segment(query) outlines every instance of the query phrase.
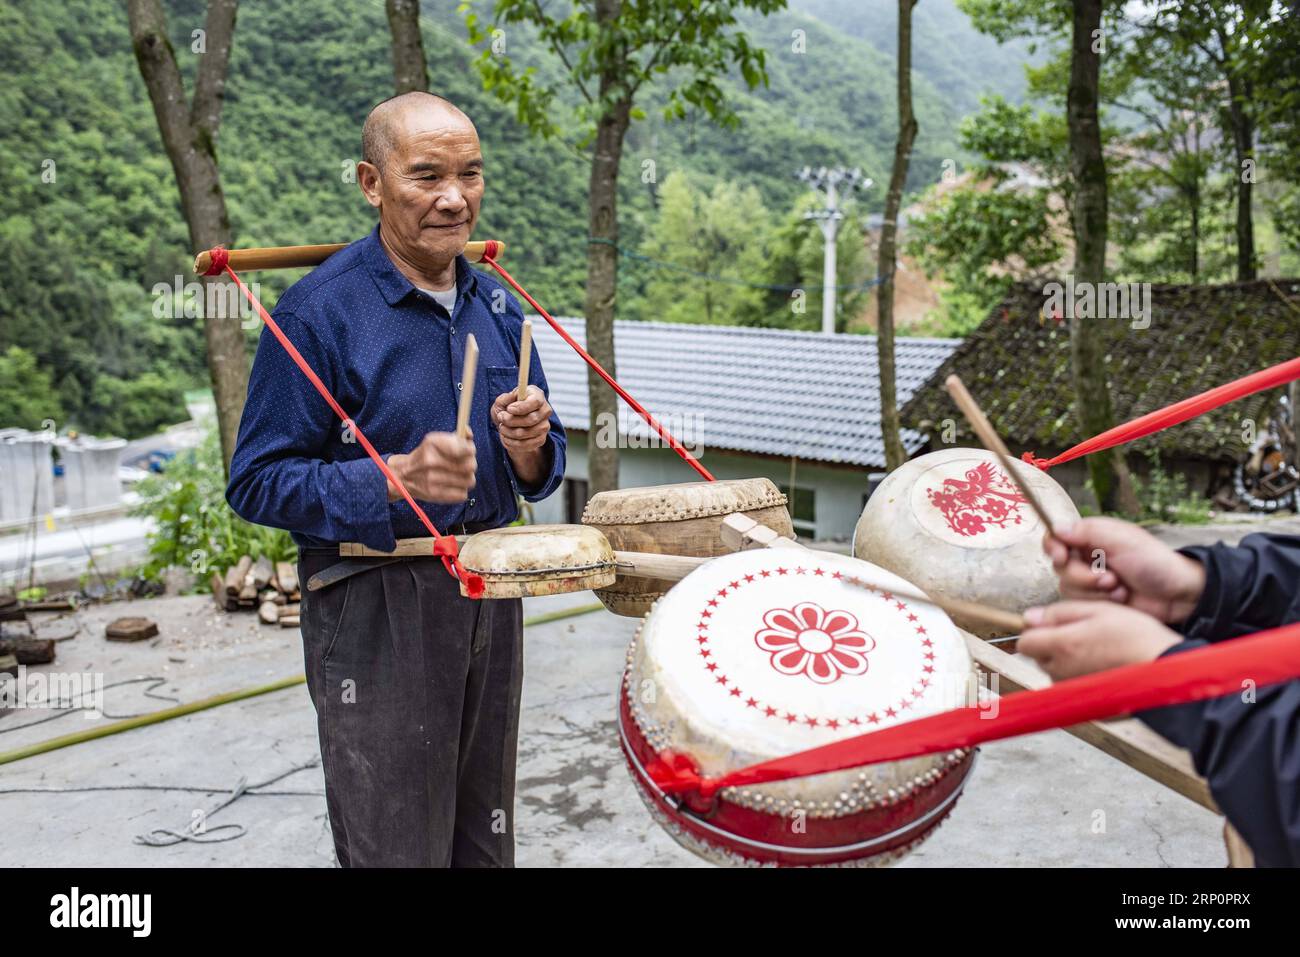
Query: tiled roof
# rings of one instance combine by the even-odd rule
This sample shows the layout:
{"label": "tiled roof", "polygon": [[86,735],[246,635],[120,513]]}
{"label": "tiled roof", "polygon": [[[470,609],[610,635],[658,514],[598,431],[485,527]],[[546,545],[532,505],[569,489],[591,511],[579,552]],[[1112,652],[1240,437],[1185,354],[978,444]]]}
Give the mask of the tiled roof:
{"label": "tiled roof", "polygon": [[[868,467],[885,466],[881,436],[876,341],[872,336],[654,322],[616,321],[616,379],[674,434],[696,428],[696,435],[677,435],[687,445],[699,440],[706,447]],[[552,402],[566,428],[588,431],[587,368],[579,356],[539,317],[534,316],[534,338],[548,378]],[[900,406],[928,381],[961,340],[900,338],[896,340],[897,389]],[[620,402],[620,431],[632,436],[649,437],[650,428]],[[579,317],[557,319],[576,340],[585,345],[585,321]],[[903,442],[909,454],[924,445],[921,433],[904,429]]]}
{"label": "tiled roof", "polygon": [[[1277,279],[1217,285],[1151,285],[1150,328],[1134,329],[1129,321],[1114,319],[1089,320],[1104,324],[1107,366],[1117,424],[1300,355],[1300,280]],[[1018,284],[938,370],[936,381],[957,372],[985,410],[994,426],[1010,443],[1045,455],[1083,441],[1073,415],[1068,322],[1042,317],[1045,300],[1042,284]],[[1242,419],[1249,418],[1262,425],[1277,396],[1266,393],[1247,397],[1134,443],[1131,449],[1214,458],[1240,458],[1242,451]],[[917,428],[952,417],[957,423],[961,438],[973,440],[963,418],[942,389],[926,389],[903,407],[903,423]]]}

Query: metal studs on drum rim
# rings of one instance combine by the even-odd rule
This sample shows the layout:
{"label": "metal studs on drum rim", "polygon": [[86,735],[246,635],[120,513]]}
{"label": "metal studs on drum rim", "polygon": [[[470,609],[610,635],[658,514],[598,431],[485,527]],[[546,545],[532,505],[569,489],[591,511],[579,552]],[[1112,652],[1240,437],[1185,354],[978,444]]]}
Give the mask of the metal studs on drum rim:
{"label": "metal studs on drum rim", "polygon": [[481,576],[484,584],[484,598],[538,597],[604,587],[614,583],[616,576],[616,560],[610,544],[598,530],[579,525],[526,525],[490,530],[469,536],[460,550],[461,560],[466,569]]}
{"label": "metal studs on drum rim", "polygon": [[[854,532],[853,556],[879,565],[903,577],[934,597],[964,599],[1015,612],[1054,601],[1059,597],[1058,578],[1041,545],[1046,530],[1016,483],[1028,485],[1055,527],[1077,522],[1080,514],[1067,493],[1047,473],[1021,462],[1011,461],[1016,481],[1012,481],[992,451],[970,448],[951,448],[917,457],[892,472],[869,498]],[[986,638],[1002,634],[982,622],[954,618],[958,626]]]}
{"label": "metal studs on drum rim", "polygon": [[[630,650],[619,702],[620,739],[632,776],[651,814],[685,847],[717,863],[791,866],[887,864],[925,838],[954,805],[973,763],[973,752],[964,750],[748,787],[721,790],[708,801],[664,795],[645,770],[665,754],[684,755],[708,777],[965,704],[974,692],[974,670],[966,645],[947,616],[932,606],[902,601],[889,590],[909,584],[882,569],[845,556],[792,549],[763,549],[730,554],[704,563],[654,604]],[[846,582],[852,575],[876,584],[874,590]]]}
{"label": "metal studs on drum rim", "polygon": [[[730,514],[742,513],[790,538],[794,533],[785,495],[766,477],[629,488],[607,491],[593,496],[584,509],[582,524],[602,530],[616,551],[708,558],[726,554],[729,550],[720,539],[722,521]],[[631,617],[645,616],[654,601],[674,585],[674,581],[620,575],[613,586],[596,592],[610,612]]]}

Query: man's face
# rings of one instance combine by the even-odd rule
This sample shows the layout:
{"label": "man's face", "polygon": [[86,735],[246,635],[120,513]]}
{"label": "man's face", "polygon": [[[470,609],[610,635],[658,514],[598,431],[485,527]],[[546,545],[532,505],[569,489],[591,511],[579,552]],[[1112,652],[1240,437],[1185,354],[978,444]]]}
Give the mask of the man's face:
{"label": "man's face", "polygon": [[465,117],[442,109],[422,107],[405,110],[393,119],[393,145],[380,171],[365,163],[359,164],[359,182],[369,202],[380,210],[381,230],[388,244],[403,258],[415,265],[445,265],[462,252],[476,223],[483,194],[482,158],[476,130]]}

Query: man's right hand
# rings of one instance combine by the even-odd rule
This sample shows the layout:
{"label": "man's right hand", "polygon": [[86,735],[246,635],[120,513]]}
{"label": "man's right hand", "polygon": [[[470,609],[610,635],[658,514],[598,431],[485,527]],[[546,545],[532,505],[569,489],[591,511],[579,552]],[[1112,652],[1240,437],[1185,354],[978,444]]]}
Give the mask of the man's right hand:
{"label": "man's right hand", "polygon": [[[391,455],[387,460],[388,467],[401,481],[416,500],[442,504],[455,504],[465,501],[476,480],[476,453],[471,432],[468,440],[453,433],[429,432],[411,453]],[[387,481],[389,502],[402,498],[401,493],[391,481]]]}
{"label": "man's right hand", "polygon": [[1060,579],[1062,596],[1066,599],[1107,600],[1130,606],[1170,625],[1179,624],[1189,616],[1196,606],[1205,587],[1205,571],[1200,563],[1175,551],[1138,526],[1110,517],[1089,517],[1044,538],[1044,549],[1051,559]]}

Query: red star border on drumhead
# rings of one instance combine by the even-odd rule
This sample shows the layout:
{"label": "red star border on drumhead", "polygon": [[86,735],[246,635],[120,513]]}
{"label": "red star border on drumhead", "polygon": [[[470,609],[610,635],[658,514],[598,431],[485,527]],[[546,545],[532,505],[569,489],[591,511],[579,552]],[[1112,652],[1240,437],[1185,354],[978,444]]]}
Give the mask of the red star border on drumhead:
{"label": "red star border on drumhead", "polygon": [[[964,750],[743,788],[724,788],[708,801],[664,796],[645,770],[663,754],[685,755],[708,777],[973,702],[973,665],[963,640],[946,614],[931,606],[899,599],[890,589],[916,590],[900,578],[866,562],[822,552],[775,548],[741,552],[717,558],[698,568],[654,604],[630,649],[618,714],[623,747],[640,794],[656,820],[680,843],[714,863],[783,865],[882,864],[895,860],[926,836],[952,808],[971,767],[974,752]],[[872,589],[848,582],[854,576],[873,585]]]}
{"label": "red star border on drumhead", "polygon": [[[913,459],[891,473],[870,498],[855,529],[853,555],[889,569],[938,599],[966,599],[1017,613],[1031,606],[1049,604],[1059,598],[1058,580],[1041,544],[1046,529],[992,452],[967,447],[939,451]],[[1012,462],[1019,482],[1028,484],[1058,528],[1073,523],[1081,517],[1067,493],[1050,476],[1027,464]],[[998,635],[982,622],[956,620],[958,625],[984,638]]]}

